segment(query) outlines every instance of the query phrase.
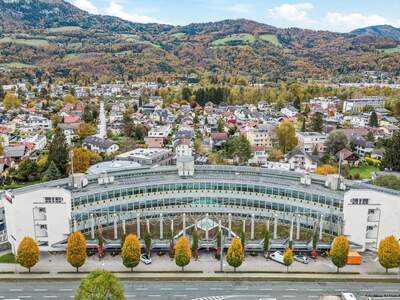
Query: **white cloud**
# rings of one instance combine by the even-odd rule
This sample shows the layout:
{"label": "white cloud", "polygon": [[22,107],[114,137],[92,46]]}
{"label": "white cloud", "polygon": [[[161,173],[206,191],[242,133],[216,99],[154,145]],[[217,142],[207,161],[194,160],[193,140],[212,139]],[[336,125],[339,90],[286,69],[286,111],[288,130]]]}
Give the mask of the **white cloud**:
{"label": "white cloud", "polygon": [[89,0],[73,0],[72,3],[75,6],[92,14],[99,14],[99,12],[96,6]]}
{"label": "white cloud", "polygon": [[344,14],[336,12],[328,12],[325,19],[329,29],[346,32],[359,28],[375,25],[390,24],[391,22],[385,18],[376,14],[368,15],[364,15],[360,13],[356,13]]}
{"label": "white cloud", "polygon": [[156,19],[149,16],[141,15],[137,13],[131,13],[127,12],[121,4],[116,1],[110,1],[109,7],[106,9],[105,13],[108,15],[115,16],[120,18],[126,20],[134,22],[145,23],[157,22],[157,20]]}
{"label": "white cloud", "polygon": [[280,19],[291,22],[303,22],[312,23],[313,21],[309,16],[309,12],[314,8],[313,4],[308,2],[302,2],[304,3],[291,4],[285,3],[279,6],[272,8],[268,10],[269,16],[276,19]]}

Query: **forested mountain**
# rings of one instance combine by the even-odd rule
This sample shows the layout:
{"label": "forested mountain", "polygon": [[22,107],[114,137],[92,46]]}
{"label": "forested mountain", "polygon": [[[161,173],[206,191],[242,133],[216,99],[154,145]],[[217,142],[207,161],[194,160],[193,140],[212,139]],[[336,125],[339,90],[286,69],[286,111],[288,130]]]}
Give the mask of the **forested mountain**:
{"label": "forested mountain", "polygon": [[385,38],[392,39],[399,41],[400,41],[400,28],[398,28],[388,25],[381,25],[377,26],[373,26],[357,29],[351,32],[353,34],[361,36],[369,36]]}
{"label": "forested mountain", "polygon": [[34,72],[40,69],[62,77],[85,77],[89,80],[94,79],[138,78],[148,76],[185,76],[192,73],[211,72],[228,76],[243,76],[256,78],[262,80],[274,80],[290,78],[316,78],[325,79],[362,70],[381,70],[398,75],[400,68],[400,54],[397,50],[398,42],[392,39],[353,34],[342,34],[325,31],[316,31],[294,28],[282,29],[244,19],[177,26],[133,23],[114,17],[89,14],[62,0],[0,0],[0,66],[14,71],[10,76],[16,72]]}

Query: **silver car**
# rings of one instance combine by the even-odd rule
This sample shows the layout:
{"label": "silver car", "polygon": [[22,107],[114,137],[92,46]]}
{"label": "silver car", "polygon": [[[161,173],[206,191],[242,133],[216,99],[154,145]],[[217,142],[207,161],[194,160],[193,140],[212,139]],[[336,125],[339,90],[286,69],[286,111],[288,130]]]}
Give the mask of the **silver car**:
{"label": "silver car", "polygon": [[294,261],[295,260],[304,264],[308,264],[309,262],[309,260],[307,256],[297,255],[295,255],[294,257]]}
{"label": "silver car", "polygon": [[140,257],[140,261],[145,264],[148,265],[152,263],[152,259],[147,255],[146,254],[142,254]]}

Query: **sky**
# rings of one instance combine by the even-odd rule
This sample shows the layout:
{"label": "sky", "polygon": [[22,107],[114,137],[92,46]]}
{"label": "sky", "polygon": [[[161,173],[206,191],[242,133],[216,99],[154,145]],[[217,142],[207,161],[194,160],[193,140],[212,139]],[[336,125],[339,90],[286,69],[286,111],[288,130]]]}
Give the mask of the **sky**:
{"label": "sky", "polygon": [[290,0],[67,0],[78,7],[91,13],[116,16],[133,22],[148,23],[153,22],[176,25],[186,25],[192,23],[216,21],[231,19],[245,18],[280,27],[296,27],[320,30],[329,30],[339,32],[348,32],[354,29],[374,25],[388,24],[400,28],[400,0],[302,0],[298,1]]}

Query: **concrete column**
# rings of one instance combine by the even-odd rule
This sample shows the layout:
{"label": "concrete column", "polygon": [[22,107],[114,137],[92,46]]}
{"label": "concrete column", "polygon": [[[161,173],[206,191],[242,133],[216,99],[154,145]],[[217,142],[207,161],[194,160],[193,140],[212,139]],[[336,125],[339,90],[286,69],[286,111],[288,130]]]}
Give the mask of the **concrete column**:
{"label": "concrete column", "polygon": [[73,221],[73,226],[72,231],[74,232],[78,231],[78,226],[77,221],[75,218]]}
{"label": "concrete column", "polygon": [[292,217],[291,221],[290,234],[289,241],[293,241],[293,230],[294,220]]}
{"label": "concrete column", "polygon": [[269,233],[270,231],[270,220],[268,219],[266,223],[266,227]]}
{"label": "concrete column", "polygon": [[300,240],[300,220],[301,216],[299,214],[297,217],[296,235],[296,239],[299,240]]}
{"label": "concrete column", "polygon": [[274,221],[274,229],[273,238],[276,239],[277,239],[277,232],[278,218],[277,214],[275,214]]}
{"label": "concrete column", "polygon": [[321,215],[320,217],[320,221],[319,236],[319,240],[322,240],[323,228],[323,215]]}
{"label": "concrete column", "polygon": [[251,219],[251,239],[254,240],[255,236],[254,228],[255,224],[255,216],[256,215],[252,214]]}
{"label": "concrete column", "polygon": [[94,232],[95,223],[93,214],[90,215],[91,221],[91,238],[92,240],[95,239],[95,230]]}
{"label": "concrete column", "polygon": [[246,221],[244,218],[242,221],[242,230],[244,234],[246,230]]}
{"label": "concrete column", "polygon": [[147,232],[151,233],[150,232],[150,228],[149,219],[146,219],[146,226]]}
{"label": "concrete column", "polygon": [[222,222],[219,218],[218,225],[219,230],[221,233],[222,227]]}
{"label": "concrete column", "polygon": [[126,235],[126,221],[124,220],[122,220],[122,224],[123,234]]}
{"label": "concrete column", "polygon": [[161,212],[160,214],[160,238],[162,241],[163,237],[163,216]]}
{"label": "concrete column", "polygon": [[174,220],[171,220],[171,235],[173,239],[174,236]]}
{"label": "concrete column", "polygon": [[[206,229],[205,234],[205,239],[208,240],[209,238],[209,231],[210,230]],[[207,222],[209,218],[209,214],[207,212],[206,217]]]}
{"label": "concrete column", "polygon": [[117,215],[115,214],[113,215],[114,221],[113,219],[114,223],[114,227],[113,225],[114,229],[114,239],[116,240],[118,238],[117,225]]}
{"label": "concrete column", "polygon": [[232,234],[232,215],[233,214],[229,213],[228,218],[228,226],[229,234],[229,238],[231,238]]}
{"label": "concrete column", "polygon": [[187,214],[183,213],[183,218],[182,216],[183,220],[183,236],[186,236],[186,215]]}
{"label": "concrete column", "polygon": [[140,232],[141,234],[140,229],[140,215],[138,212],[136,216],[137,222],[136,221],[137,225],[136,223],[137,229],[137,238],[140,239]]}

